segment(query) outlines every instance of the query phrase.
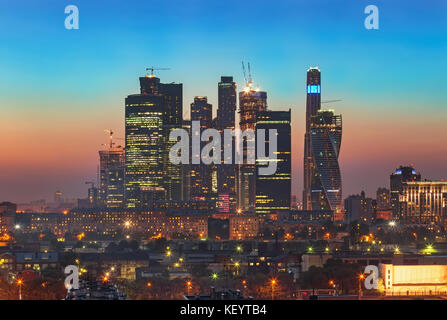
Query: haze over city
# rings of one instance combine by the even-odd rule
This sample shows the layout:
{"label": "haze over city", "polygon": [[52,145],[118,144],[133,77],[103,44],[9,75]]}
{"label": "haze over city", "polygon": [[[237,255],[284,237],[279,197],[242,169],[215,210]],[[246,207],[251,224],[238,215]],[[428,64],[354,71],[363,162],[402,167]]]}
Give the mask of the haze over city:
{"label": "haze over city", "polygon": [[87,190],[85,182],[96,178],[98,151],[107,140],[104,129],[114,129],[116,137],[124,138],[124,97],[139,91],[138,77],[145,74],[145,68],[152,65],[171,68],[156,74],[165,83],[176,82],[184,85],[183,109],[184,118],[188,118],[190,104],[195,96],[207,96],[215,114],[217,106],[217,83],[222,75],[232,75],[242,90],[243,79],[241,60],[250,61],[255,84],[268,94],[267,102],[271,110],[292,109],[292,193],[301,198],[303,170],[303,142],[305,128],[306,72],[310,66],[318,66],[322,74],[322,100],[343,100],[326,106],[343,115],[343,136],[339,161],[341,168],[344,196],[365,190],[370,195],[380,186],[388,186],[390,174],[400,165],[412,164],[427,179],[447,178],[446,112],[441,83],[447,70],[445,58],[447,22],[444,17],[447,7],[444,1],[433,1],[429,9],[421,3],[376,1],[381,10],[380,30],[371,33],[363,27],[365,1],[347,1],[345,6],[327,0],[304,3],[293,1],[278,1],[273,9],[266,0],[255,3],[191,1],[186,8],[178,1],[165,1],[155,4],[145,1],[130,0],[124,9],[116,0],[106,4],[77,1],[80,12],[80,29],[73,33],[64,28],[64,4],[54,5],[49,0],[31,4],[21,0],[0,4],[0,36],[9,44],[0,50],[0,90],[2,153],[0,160],[0,200],[19,202],[46,198],[51,199],[54,191],[61,190],[66,197],[75,198],[85,197]]}

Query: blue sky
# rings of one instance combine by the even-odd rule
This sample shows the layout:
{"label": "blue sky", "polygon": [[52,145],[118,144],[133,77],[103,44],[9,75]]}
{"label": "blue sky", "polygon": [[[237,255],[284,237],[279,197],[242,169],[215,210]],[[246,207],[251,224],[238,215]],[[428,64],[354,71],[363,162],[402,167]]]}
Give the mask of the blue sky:
{"label": "blue sky", "polygon": [[[423,123],[437,125],[435,132],[420,129],[421,144],[435,134],[442,133],[440,118],[447,116],[445,100],[447,32],[447,2],[439,0],[427,1],[376,0],[252,1],[226,1],[202,0],[174,1],[130,0],[124,1],[0,0],[0,107],[4,116],[0,120],[2,139],[8,140],[4,153],[10,155],[0,163],[2,167],[18,162],[14,156],[22,159],[28,176],[17,183],[17,173],[24,169],[1,174],[0,193],[14,200],[19,189],[27,199],[47,197],[55,189],[66,189],[66,194],[75,197],[84,196],[83,181],[95,176],[98,149],[105,138],[102,129],[113,128],[123,137],[123,101],[125,96],[138,91],[138,76],[145,74],[145,67],[153,65],[172,69],[158,74],[164,82],[183,82],[185,117],[194,95],[207,95],[215,108],[217,97],[216,83],[221,75],[233,75],[238,83],[242,84],[241,60],[250,61],[255,82],[269,94],[268,103],[272,109],[292,109],[294,138],[294,193],[301,193],[302,142],[306,69],[317,64],[322,70],[322,99],[344,99],[332,107],[343,114],[345,130],[342,164],[345,193],[359,192],[363,187],[371,194],[378,186],[387,184],[388,174],[399,164],[413,161],[432,178],[447,178],[445,158],[424,160],[423,154],[417,154],[414,159],[396,155],[382,163],[360,156],[354,163],[356,135],[372,148],[376,156],[381,150],[374,135],[378,131],[387,133],[387,144]],[[364,9],[369,3],[379,7],[380,30],[364,29]],[[80,12],[80,30],[65,30],[65,5],[77,5]],[[17,150],[30,147],[29,143],[52,155],[39,162],[27,163]],[[399,141],[399,154],[414,147],[410,141]],[[362,170],[359,163],[364,167],[377,167],[375,171],[354,180]],[[48,177],[35,174],[43,169],[51,171]],[[380,129],[370,124],[387,119]],[[435,151],[447,156],[445,147]],[[59,154],[63,149],[71,161]],[[357,131],[363,127],[368,128],[362,135]],[[443,141],[435,140],[430,150]],[[74,146],[82,148],[80,152],[72,152]],[[58,141],[50,141],[56,133]],[[35,184],[46,186],[36,190]]]}

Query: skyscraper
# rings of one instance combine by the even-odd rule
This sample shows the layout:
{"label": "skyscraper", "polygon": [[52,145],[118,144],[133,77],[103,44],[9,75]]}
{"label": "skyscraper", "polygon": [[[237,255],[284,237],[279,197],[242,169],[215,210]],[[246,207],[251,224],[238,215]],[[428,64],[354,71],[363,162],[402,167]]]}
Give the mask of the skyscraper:
{"label": "skyscraper", "polygon": [[[235,113],[237,104],[236,97],[236,88],[237,86],[232,77],[222,76],[221,80],[218,84],[218,106],[216,123],[217,121],[217,128],[220,132],[223,139],[223,130],[227,129],[234,130],[235,128]],[[236,167],[234,164],[234,154],[233,152],[231,164],[224,164],[224,157],[223,152],[221,157],[222,163],[217,168],[217,178],[219,198],[226,199],[220,203],[225,203],[225,211],[221,208],[220,212],[226,212],[230,210],[234,210],[236,205],[236,196],[235,181],[236,177],[235,173]],[[234,138],[231,143],[231,150],[234,150]]]}
{"label": "skyscraper", "polygon": [[[191,199],[196,200],[210,200],[212,189],[212,169],[211,165],[201,164],[194,164],[192,161],[190,178],[191,188],[190,190],[191,194]],[[196,96],[193,103],[191,103],[191,121],[200,121],[200,132],[212,127],[212,105],[207,102],[207,97],[200,97]],[[205,142],[201,142],[201,149],[207,143]]]}
{"label": "skyscraper", "polygon": [[411,166],[401,166],[393,172],[390,176],[390,193],[391,191],[390,200],[391,208],[393,212],[394,218],[397,219],[401,218],[402,214],[400,208],[399,202],[399,198],[402,193],[403,189],[403,183],[408,182],[414,182],[421,181],[421,175]]}
{"label": "skyscraper", "polygon": [[124,178],[125,158],[124,149],[120,146],[115,146],[111,143],[108,148],[109,149],[99,151],[100,163],[99,176],[100,180],[99,191],[99,196],[101,204],[111,208],[124,206]]}
{"label": "skyscraper", "polygon": [[[253,89],[251,80],[242,92],[239,93],[240,130],[244,131],[248,129],[255,130],[256,126],[257,114],[267,110],[267,93],[265,92]],[[256,168],[255,164],[246,164],[247,155],[250,152],[255,152],[255,150],[248,150],[248,143],[243,143],[243,154],[244,164],[238,165],[237,176],[237,185],[238,209],[245,210],[254,209],[255,205],[256,189]]]}
{"label": "skyscraper", "polygon": [[311,197],[311,183],[314,170],[314,163],[311,145],[310,130],[312,117],[316,115],[321,106],[321,74],[318,67],[311,67],[307,72],[307,80],[306,113],[306,125],[304,149],[304,173],[303,196],[303,210],[312,210]]}
{"label": "skyscraper", "polygon": [[311,119],[310,138],[311,150],[313,161],[310,194],[311,206],[312,210],[331,210],[335,214],[342,212],[342,194],[341,175],[338,160],[340,150],[342,133],[342,120],[340,115],[334,115],[334,111],[324,111],[320,110]]}
{"label": "skyscraper", "polygon": [[342,186],[341,175],[338,160],[340,150],[342,133],[342,122],[341,115],[335,115],[333,111],[321,111],[321,75],[320,70],[316,67],[312,67],[307,72],[306,126],[304,150],[304,172],[303,205],[303,210],[332,210],[337,217],[341,214],[343,205],[342,198]]}
{"label": "skyscraper", "polygon": [[182,119],[182,84],[160,84],[160,79],[152,75],[147,75],[140,78],[140,94],[129,95],[125,100],[125,129],[126,133],[125,162],[125,194],[127,207],[141,207],[154,200],[165,199],[181,199],[181,168],[170,163],[168,158],[170,146],[174,143],[168,140],[170,130],[181,127]]}
{"label": "skyscraper", "polygon": [[[270,137],[268,137],[268,129],[277,129],[277,140],[276,161],[277,165],[276,172],[272,175],[256,175],[256,213],[263,216],[281,211],[290,210],[291,203],[291,110],[287,111],[265,111],[259,112],[257,116],[256,129],[266,129],[266,149],[270,148]],[[257,168],[268,165],[268,163],[259,161],[258,159],[256,165]]]}

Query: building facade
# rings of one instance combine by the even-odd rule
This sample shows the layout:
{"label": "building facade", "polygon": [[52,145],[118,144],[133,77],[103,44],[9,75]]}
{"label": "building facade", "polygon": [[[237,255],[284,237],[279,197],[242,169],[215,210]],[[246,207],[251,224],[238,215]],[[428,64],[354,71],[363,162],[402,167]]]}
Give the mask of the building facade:
{"label": "building facade", "polygon": [[401,166],[393,172],[390,176],[390,201],[391,209],[393,210],[393,214],[395,219],[399,219],[402,217],[402,213],[400,209],[399,198],[402,193],[403,189],[403,184],[406,182],[421,181],[421,175],[411,166]]}
{"label": "building facade", "polygon": [[342,187],[341,174],[338,159],[340,151],[342,132],[342,120],[340,115],[335,115],[333,111],[320,111],[311,118],[310,136],[311,150],[313,162],[310,189],[310,197],[312,210],[331,210],[337,213],[342,211]]}
{"label": "building facade", "polygon": [[163,199],[182,199],[182,190],[181,167],[171,164],[169,160],[169,150],[174,142],[169,142],[169,134],[172,129],[182,127],[182,84],[166,84],[160,83],[160,79],[152,75],[140,78],[140,94],[129,95],[125,100],[125,121],[126,142],[125,153],[125,188],[126,208],[136,208],[145,206],[147,202]]}
{"label": "building facade", "polygon": [[[247,155],[251,153],[255,154],[255,150],[250,147],[251,142],[244,138],[243,151],[242,149],[244,163],[237,166],[237,182],[238,210],[246,211],[247,210],[253,210],[255,206],[256,192],[256,165],[246,163]],[[239,93],[239,105],[240,121],[239,125],[241,131],[252,130],[256,129],[257,114],[267,110],[267,93],[265,92],[253,89],[251,81],[244,90]],[[251,141],[254,145],[256,141]]]}
{"label": "building facade", "polygon": [[[123,206],[124,202],[124,182],[125,160],[125,155],[123,147],[111,145],[108,149],[99,151],[100,162],[99,173],[100,182],[99,191],[99,197],[102,204],[110,208]],[[90,196],[94,198],[95,194]]]}
{"label": "building facade", "polygon": [[[190,190],[190,196],[192,200],[209,200],[212,196],[212,165],[207,165],[202,163],[200,154],[192,154],[191,164],[190,181],[191,185]],[[199,134],[201,135],[203,131],[212,127],[212,105],[207,102],[207,97],[200,97],[196,96],[193,103],[191,103],[191,122],[197,121],[200,122],[200,130]],[[206,142],[201,141],[201,151]],[[192,134],[197,134],[193,132]]]}
{"label": "building facade", "polygon": [[[272,175],[256,175],[256,203],[255,210],[257,214],[263,216],[282,211],[289,211],[291,207],[291,110],[287,111],[264,111],[258,113],[256,125],[257,130],[262,129],[266,130],[266,138],[270,129],[277,129],[276,172]],[[269,162],[257,160],[256,165],[257,169],[263,166],[267,166]],[[267,137],[266,142],[267,145],[266,149],[270,148],[270,139]]]}
{"label": "building facade", "polygon": [[[218,84],[218,107],[217,112],[216,127],[221,134],[222,139],[224,129],[235,130],[235,120],[237,104],[237,86],[232,77],[222,75],[221,80]],[[225,159],[222,151],[221,161],[223,162],[217,167],[217,190],[219,199],[226,199],[229,201],[219,210],[223,213],[227,213],[230,211],[234,211],[236,207],[236,167],[234,164],[234,151],[232,154],[232,159],[228,159],[226,160],[232,164],[224,164]],[[234,150],[234,138],[231,142],[231,150]]]}
{"label": "building facade", "polygon": [[402,185],[402,192],[400,196],[400,206],[402,214],[402,223],[407,224],[441,226],[446,226],[447,206],[447,182],[443,181],[413,181],[411,182],[404,182]]}
{"label": "building facade", "polygon": [[320,70],[316,67],[311,67],[307,72],[307,80],[306,87],[307,91],[306,102],[306,126],[304,146],[304,172],[303,195],[303,210],[312,210],[311,195],[311,184],[314,173],[314,164],[313,155],[311,147],[311,137],[310,133],[312,117],[314,117],[321,108],[321,75]]}

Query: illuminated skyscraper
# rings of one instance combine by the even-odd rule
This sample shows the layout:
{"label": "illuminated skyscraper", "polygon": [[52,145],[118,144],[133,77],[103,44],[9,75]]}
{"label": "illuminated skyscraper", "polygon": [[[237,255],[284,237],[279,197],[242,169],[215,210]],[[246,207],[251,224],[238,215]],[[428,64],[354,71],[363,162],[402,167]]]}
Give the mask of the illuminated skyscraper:
{"label": "illuminated skyscraper", "polygon": [[[268,129],[277,129],[277,149],[276,153],[277,159],[277,168],[275,174],[271,175],[256,175],[256,213],[263,216],[282,211],[290,210],[291,204],[291,119],[291,110],[287,111],[267,111],[259,112],[257,116],[256,129],[265,129],[266,133],[266,143],[267,155],[270,144],[268,133]],[[257,160],[256,167],[267,166],[268,163]]]}
{"label": "illuminated skyscraper", "polygon": [[[192,161],[190,179],[191,183],[191,200],[206,200],[210,199],[212,190],[212,166],[204,164],[194,164]],[[195,97],[191,106],[191,121],[200,121],[200,131],[202,132],[207,129],[212,127],[212,105],[207,102],[207,97]],[[201,149],[207,143],[205,142],[201,142]]]}
{"label": "illuminated skyscraper", "polygon": [[125,101],[126,132],[125,183],[126,207],[140,207],[145,205],[150,201],[163,199],[174,200],[181,199],[181,167],[171,164],[168,157],[170,148],[173,143],[168,140],[169,133],[172,129],[181,127],[182,121],[182,84],[166,84],[160,83],[160,79],[152,75],[140,77],[140,94],[129,95]]}
{"label": "illuminated skyscraper", "polygon": [[390,200],[391,208],[393,212],[394,218],[397,219],[401,218],[402,214],[400,208],[399,202],[399,198],[402,193],[403,189],[403,183],[408,182],[414,182],[421,181],[421,175],[411,166],[401,166],[393,172],[390,176],[390,193],[391,191]]}
{"label": "illuminated skyscraper", "polygon": [[108,149],[99,151],[100,163],[100,168],[99,175],[100,179],[99,196],[101,203],[107,207],[111,208],[124,206],[124,170],[125,164],[124,149],[120,146],[115,146],[111,144]]}
{"label": "illuminated skyscraper", "polygon": [[[235,130],[235,113],[237,104],[236,99],[236,88],[237,86],[232,77],[227,77],[223,76],[218,84],[218,105],[216,122],[217,122],[216,128],[221,132],[222,142],[223,140],[223,130],[228,129]],[[219,203],[225,203],[225,210],[221,209],[220,212],[227,212],[230,210],[234,210],[236,205],[235,173],[236,167],[234,164],[234,153],[233,151],[231,162],[233,164],[223,164],[224,160],[224,156],[222,151],[222,164],[217,167],[217,178],[219,198],[226,200]],[[230,146],[232,151],[234,149],[234,138]]]}
{"label": "illuminated skyscraper", "polygon": [[306,125],[304,149],[304,174],[303,197],[303,210],[312,210],[311,195],[311,189],[312,177],[314,174],[314,161],[312,152],[310,130],[312,117],[316,115],[321,106],[321,75],[320,70],[316,67],[311,67],[307,72],[307,80],[306,115]]}
{"label": "illuminated skyscraper", "polygon": [[338,160],[340,150],[342,133],[342,121],[340,115],[334,115],[334,111],[320,111],[321,105],[321,75],[320,70],[316,67],[311,67],[307,72],[307,85],[306,90],[307,94],[306,105],[306,127],[304,149],[304,174],[303,197],[303,210],[324,211],[330,210],[334,212],[334,219],[342,219],[342,186],[341,175]]}
{"label": "illuminated skyscraper", "polygon": [[[244,131],[248,129],[255,130],[256,128],[257,114],[267,110],[267,93],[262,91],[252,89],[252,82],[250,81],[242,92],[239,93],[240,130]],[[255,205],[256,189],[256,165],[246,163],[248,153],[252,151],[254,155],[255,150],[248,150],[246,142],[243,145],[243,154],[244,164],[238,165],[237,176],[237,185],[238,209],[245,210],[254,209]]]}
{"label": "illuminated skyscraper", "polygon": [[334,115],[334,111],[318,111],[316,115],[311,117],[310,138],[311,152],[313,163],[310,190],[311,210],[316,210],[321,211],[330,210],[337,214],[342,211],[342,186],[341,175],[338,160],[340,150],[342,134],[342,122],[341,115]]}

